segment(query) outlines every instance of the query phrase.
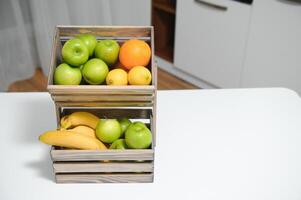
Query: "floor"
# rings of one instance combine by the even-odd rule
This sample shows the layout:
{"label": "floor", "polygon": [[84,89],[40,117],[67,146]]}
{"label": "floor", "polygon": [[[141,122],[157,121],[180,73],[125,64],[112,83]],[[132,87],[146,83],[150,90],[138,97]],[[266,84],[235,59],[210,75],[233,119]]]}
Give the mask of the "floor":
{"label": "floor", "polygon": [[[8,89],[8,92],[37,92],[48,91],[46,90],[47,84],[47,77],[45,76],[40,68],[38,68],[35,73],[34,76],[29,79],[17,81],[11,84]],[[161,90],[183,89],[196,89],[199,88],[195,86],[176,77],[160,69],[158,69],[158,89]]]}

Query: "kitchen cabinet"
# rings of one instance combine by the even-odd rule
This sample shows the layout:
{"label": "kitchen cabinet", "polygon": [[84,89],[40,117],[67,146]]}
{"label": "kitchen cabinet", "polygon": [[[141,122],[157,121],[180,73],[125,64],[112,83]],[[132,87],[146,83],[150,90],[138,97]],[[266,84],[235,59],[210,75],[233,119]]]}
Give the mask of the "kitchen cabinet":
{"label": "kitchen cabinet", "polygon": [[274,86],[279,87],[287,87],[295,90],[301,93],[301,20],[301,1],[285,0],[268,0],[262,1],[258,0],[254,2],[252,18],[250,28],[250,32],[246,54],[246,59],[242,76],[242,87],[270,87]]}
{"label": "kitchen cabinet", "polygon": [[174,66],[185,73],[209,83],[217,87],[240,87],[241,75],[244,59],[247,40],[249,23],[251,12],[251,6],[246,4],[229,0],[177,0],[176,19],[175,49],[174,58]]}

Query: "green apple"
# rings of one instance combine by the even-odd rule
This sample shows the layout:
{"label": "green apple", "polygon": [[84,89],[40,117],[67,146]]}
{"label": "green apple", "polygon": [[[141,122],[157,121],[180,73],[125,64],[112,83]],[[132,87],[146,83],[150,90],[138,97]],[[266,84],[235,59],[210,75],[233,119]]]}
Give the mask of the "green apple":
{"label": "green apple", "polygon": [[120,47],[118,43],[114,40],[100,40],[97,44],[95,48],[95,57],[98,58],[102,59],[106,64],[110,66],[114,64],[115,64],[118,59],[119,51]]}
{"label": "green apple", "polygon": [[141,122],[133,122],[127,129],[125,133],[125,141],[129,148],[138,149],[144,149],[149,148],[152,142],[152,135],[151,131],[147,128],[145,124]]}
{"label": "green apple", "polygon": [[119,122],[115,119],[103,119],[98,122],[96,129],[96,134],[97,138],[103,142],[108,143],[112,143],[116,140],[121,136],[121,128]]}
{"label": "green apple", "polygon": [[85,44],[89,51],[89,56],[91,57],[93,55],[95,47],[96,47],[97,41],[96,37],[94,35],[88,34],[81,34],[76,37],[76,38],[80,39]]}
{"label": "green apple", "polygon": [[82,69],[82,74],[86,82],[87,82],[94,85],[100,84],[104,82],[109,71],[109,69],[105,62],[104,63],[101,59],[95,58],[91,59],[85,63],[83,68]]}
{"label": "green apple", "polygon": [[126,130],[132,122],[128,119],[127,118],[123,118],[118,120],[120,124],[122,132],[121,138],[123,136]]}
{"label": "green apple", "polygon": [[82,75],[80,69],[78,68],[74,68],[65,63],[61,63],[55,70],[54,75],[54,84],[61,85],[78,85],[80,84],[82,79]]}
{"label": "green apple", "polygon": [[89,51],[85,44],[81,40],[77,38],[73,38],[73,39],[68,40],[64,45],[62,49],[62,55],[63,59],[67,64],[78,67],[86,62],[88,62],[87,61],[89,57]]}
{"label": "green apple", "polygon": [[109,149],[128,149],[128,148],[126,144],[125,139],[117,139],[119,140],[115,140],[111,145]]}

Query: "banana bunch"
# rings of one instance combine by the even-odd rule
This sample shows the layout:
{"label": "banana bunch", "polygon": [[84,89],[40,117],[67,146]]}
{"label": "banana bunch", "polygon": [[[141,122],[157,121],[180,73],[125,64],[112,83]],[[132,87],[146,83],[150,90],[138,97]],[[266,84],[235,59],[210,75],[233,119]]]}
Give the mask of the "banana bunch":
{"label": "banana bunch", "polygon": [[88,150],[104,150],[108,148],[99,140],[97,138],[95,134],[95,129],[100,119],[96,116],[90,113],[86,112],[75,112],[71,114],[63,117],[60,122],[61,126],[59,130],[48,131],[42,134],[39,138],[40,141],[46,144],[63,147],[79,149]]}
{"label": "banana bunch", "polygon": [[66,129],[77,126],[82,125],[88,126],[89,127],[93,129],[95,129],[100,119],[96,116],[90,113],[86,112],[75,112],[73,113],[65,116],[61,119],[60,124],[61,122],[61,127]]}

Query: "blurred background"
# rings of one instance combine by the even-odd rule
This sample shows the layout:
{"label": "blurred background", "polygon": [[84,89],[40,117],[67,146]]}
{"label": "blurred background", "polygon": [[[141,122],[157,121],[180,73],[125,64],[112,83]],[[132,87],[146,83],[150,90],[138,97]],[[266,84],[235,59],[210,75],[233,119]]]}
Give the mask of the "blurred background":
{"label": "blurred background", "polygon": [[160,69],[158,73],[158,89],[228,88],[257,87],[286,87],[301,93],[301,0],[151,0],[50,0],[0,0],[0,91],[45,91],[50,58],[51,47],[55,25],[153,25],[155,29],[155,52],[158,65]]}

